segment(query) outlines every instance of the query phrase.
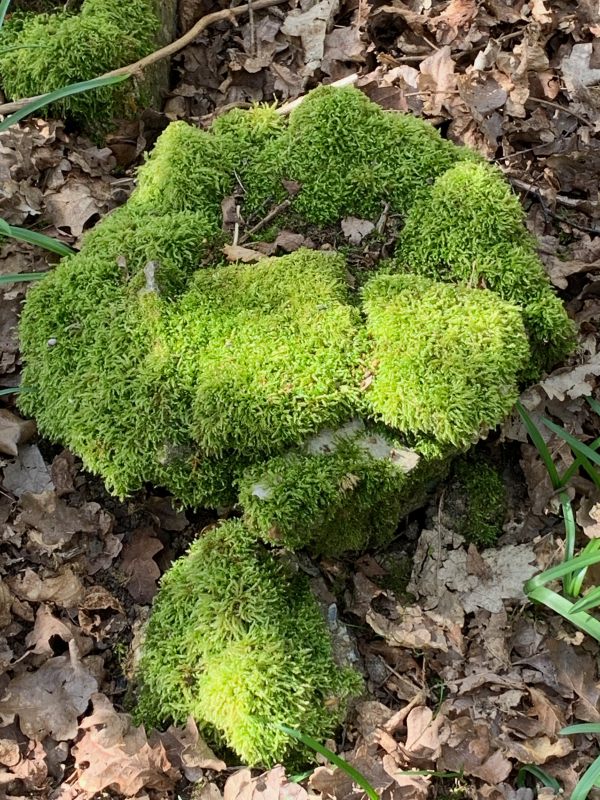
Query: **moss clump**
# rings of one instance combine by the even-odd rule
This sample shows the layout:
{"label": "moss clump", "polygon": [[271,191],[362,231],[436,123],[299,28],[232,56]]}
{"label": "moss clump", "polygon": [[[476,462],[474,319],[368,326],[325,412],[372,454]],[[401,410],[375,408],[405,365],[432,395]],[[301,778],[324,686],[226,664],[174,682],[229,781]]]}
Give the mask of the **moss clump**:
{"label": "moss clump", "polygon": [[456,517],[455,525],[458,532],[468,541],[482,547],[493,546],[501,534],[507,506],[506,487],[498,470],[481,457],[459,458],[453,466],[453,476],[450,489],[450,515]]}
{"label": "moss clump", "polygon": [[517,376],[528,362],[529,348],[519,310],[489,291],[436,282],[413,275],[381,276],[371,279],[364,291],[368,333],[371,337],[374,379],[367,392],[367,399],[374,415],[389,425],[404,431],[429,435],[440,443],[462,447],[481,434],[483,429],[495,426],[511,409],[518,396]]}
{"label": "moss clump", "polygon": [[[371,464],[350,442],[326,457],[307,452],[307,442],[327,428],[335,430],[358,416],[371,428],[383,421],[395,443],[416,449],[428,461],[422,442],[443,450],[465,448],[509,412],[522,376],[539,371],[539,349],[553,359],[567,352],[571,327],[532,251],[518,203],[498,175],[419,120],[379,109],[356,90],[315,90],[286,122],[270,108],[231,112],[217,120],[209,132],[179,122],[169,125],[139,173],[138,186],[125,207],[107,217],[87,236],[80,254],[65,260],[28,295],[21,326],[26,382],[33,390],[20,396],[21,409],[35,416],[44,434],[69,446],[121,496],[149,482],[166,486],[184,503],[196,506],[235,503],[241,486],[253,528],[265,536],[273,525],[294,545],[329,536],[342,547],[358,548],[373,540],[375,526],[391,531],[405,485],[386,463]],[[361,294],[349,288],[343,255],[308,250],[250,265],[224,265],[221,202],[242,184],[242,214],[246,219],[289,195],[288,219],[302,225],[337,224],[343,214],[378,214],[383,202],[406,219],[392,276],[374,276]],[[277,477],[277,504],[257,504],[250,490],[263,473]],[[356,488],[340,490],[346,474],[361,475]],[[344,522],[349,531],[336,539],[330,530]],[[322,480],[324,497],[315,503],[311,494]],[[523,324],[534,352],[529,357]],[[376,523],[367,523],[369,504]],[[293,515],[303,521],[294,531]],[[347,501],[353,514],[340,511]]]}
{"label": "moss clump", "polygon": [[321,740],[332,735],[345,715],[348,699],[361,691],[361,680],[355,671],[338,667],[333,659],[329,634],[323,617],[303,575],[293,573],[288,564],[266,551],[239,521],[230,521],[204,535],[163,577],[148,627],[139,673],[141,689],[137,718],[153,725],[172,720],[182,723],[191,714],[204,729],[232,748],[246,764],[266,766],[298,757],[297,745],[276,727],[285,723]]}
{"label": "moss clump", "polygon": [[400,236],[396,258],[397,265],[410,273],[422,274],[440,280],[465,283],[474,287],[486,287],[521,309],[532,349],[532,357],[526,371],[530,377],[537,377],[542,370],[549,368],[572,349],[574,342],[574,328],[566,316],[562,304],[553,292],[535,251],[535,243],[524,228],[524,210],[497,168],[485,164],[464,162],[456,165],[435,181],[428,194],[415,203],[407,216],[405,226]]}
{"label": "moss clump", "polygon": [[243,474],[239,482],[241,503],[248,528],[264,539],[293,549],[307,547],[314,553],[330,555],[348,551],[361,551],[370,546],[387,544],[393,536],[402,513],[406,513],[423,502],[430,483],[445,477],[444,457],[426,459],[383,432],[366,429],[361,421],[355,420],[337,431],[324,431],[306,442],[304,446],[250,467]]}
{"label": "moss clump", "polygon": [[[128,0],[126,7],[118,0],[85,0],[78,14],[60,9],[50,13],[14,13],[0,32],[0,53],[0,73],[2,86],[8,97],[15,98],[29,97],[49,92],[69,84],[94,78],[113,69],[135,62],[155,49],[160,27],[154,0]],[[135,92],[128,82],[114,87],[106,87],[79,94],[56,102],[45,111],[50,114],[74,119],[84,124],[106,125],[113,117],[133,111],[137,104]]]}

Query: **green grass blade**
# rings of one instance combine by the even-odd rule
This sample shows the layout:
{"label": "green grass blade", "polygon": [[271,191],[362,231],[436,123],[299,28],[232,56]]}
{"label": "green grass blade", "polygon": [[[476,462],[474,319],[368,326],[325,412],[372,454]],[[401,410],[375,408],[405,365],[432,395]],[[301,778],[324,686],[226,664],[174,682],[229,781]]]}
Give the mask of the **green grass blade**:
{"label": "green grass blade", "polygon": [[370,800],[379,800],[378,794],[374,788],[364,776],[350,764],[316,740],[309,736],[294,729],[282,724],[278,724],[277,727],[284,732],[325,757],[333,764],[343,770],[358,786],[365,791]]}
{"label": "green grass blade", "polygon": [[14,238],[38,246],[62,256],[72,255],[75,251],[71,248],[57,240],[34,231],[24,228],[10,225],[4,220],[0,218],[0,235]]}
{"label": "green grass blade", "polygon": [[10,0],[0,0],[0,28],[2,27],[8,8],[10,4]]}
{"label": "green grass blade", "polygon": [[583,597],[574,604],[571,613],[576,613],[580,611],[586,611],[599,605],[600,605],[600,587],[595,587]]}
{"label": "green grass blade", "polygon": [[569,600],[544,586],[539,586],[527,592],[528,599],[542,604],[561,616],[586,633],[598,641],[600,641],[600,621],[585,612],[572,613],[573,603]]}
{"label": "green grass blade", "polygon": [[96,78],[89,80],[68,85],[43,95],[29,103],[21,109],[3,120],[0,124],[0,132],[4,131],[21,120],[43,107],[64,98],[83,92],[119,83],[129,78],[129,75],[119,75],[121,76],[104,77]]}
{"label": "green grass blade", "polygon": [[599,402],[592,397],[586,397],[586,400],[594,412],[598,415],[600,415],[600,402]]}
{"label": "green grass blade", "polygon": [[595,787],[600,779],[600,755],[590,766],[586,771],[577,784],[571,795],[570,800],[585,800],[592,788]]}
{"label": "green grass blade", "polygon": [[544,418],[544,424],[572,447],[573,451],[583,459],[587,459],[600,466],[600,455],[587,445],[580,441],[575,437],[569,433],[560,426],[548,419]]}
{"label": "green grass blade", "polygon": [[[581,593],[583,584],[588,567],[585,567],[572,574],[568,581],[569,591],[568,593],[571,598],[577,598]],[[584,557],[596,553],[600,548],[600,539],[591,539],[584,549],[580,552],[579,556]]]}
{"label": "green grass blade", "polygon": [[516,402],[516,407],[524,423],[528,433],[532,441],[539,453],[547,469],[552,485],[555,490],[561,490],[564,486],[564,482],[560,477],[549,450],[539,430],[520,402]]}
{"label": "green grass blade", "polygon": [[26,282],[39,280],[47,274],[46,272],[41,272],[39,273],[19,273],[0,275],[0,285],[10,283]]}
{"label": "green grass blade", "polygon": [[528,593],[541,586],[544,586],[552,581],[561,579],[565,574],[572,573],[582,568],[591,566],[600,562],[600,553],[596,552],[588,555],[579,555],[567,562],[564,562],[541,573],[528,580],[525,585],[525,592]]}
{"label": "green grass blade", "polygon": [[[574,462],[569,467],[564,474],[563,477],[564,482],[567,483],[576,473],[581,466],[581,461],[579,456],[577,456]],[[596,451],[600,446],[600,437],[599,437],[587,446],[591,447],[590,448]]]}
{"label": "green grass blade", "polygon": [[21,391],[21,387],[12,387],[10,388],[0,389],[0,396],[3,396],[15,393],[19,393]]}
{"label": "green grass blade", "polygon": [[551,788],[557,794],[562,791],[561,785],[554,777],[550,775],[538,766],[531,764],[527,764],[520,767],[517,777],[517,787],[520,788],[524,787],[527,774],[531,775],[540,783],[544,786]]}
{"label": "green grass blade", "polygon": [[562,728],[559,732],[560,735],[567,735],[585,733],[591,733],[600,734],[600,723],[578,723]]}

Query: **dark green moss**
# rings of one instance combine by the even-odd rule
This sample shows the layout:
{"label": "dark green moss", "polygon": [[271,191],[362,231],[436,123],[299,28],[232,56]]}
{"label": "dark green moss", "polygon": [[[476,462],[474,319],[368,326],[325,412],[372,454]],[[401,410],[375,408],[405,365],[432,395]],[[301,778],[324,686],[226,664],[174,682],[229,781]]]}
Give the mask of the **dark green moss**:
{"label": "dark green moss", "polygon": [[482,457],[472,456],[456,460],[453,466],[449,503],[456,518],[454,523],[458,532],[468,541],[482,547],[493,546],[501,533],[507,506],[506,488],[500,472]]}

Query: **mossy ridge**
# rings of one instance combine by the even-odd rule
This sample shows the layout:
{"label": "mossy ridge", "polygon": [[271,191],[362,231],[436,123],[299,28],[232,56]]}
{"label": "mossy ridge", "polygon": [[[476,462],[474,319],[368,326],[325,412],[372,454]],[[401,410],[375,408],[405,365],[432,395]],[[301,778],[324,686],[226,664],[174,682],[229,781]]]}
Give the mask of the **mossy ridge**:
{"label": "mossy ridge", "polygon": [[[91,79],[111,70],[135,62],[155,49],[161,26],[156,11],[155,0],[128,0],[126,7],[118,0],[85,0],[78,14],[59,8],[52,13],[14,13],[0,31],[0,46],[15,48],[0,54],[0,76],[5,93],[12,98],[28,97],[46,93],[72,83]],[[72,118],[85,125],[108,126],[113,117],[130,114],[141,101],[129,84],[113,87],[104,87],[62,99],[42,111],[53,116]]]}
{"label": "mossy ridge", "polygon": [[310,760],[275,724],[283,722],[319,739],[330,737],[345,716],[348,700],[361,691],[361,679],[353,670],[336,667],[325,621],[303,575],[293,573],[287,564],[267,551],[238,519],[224,523],[203,535],[163,577],[148,627],[139,672],[141,691],[136,714],[139,720],[154,726],[172,719],[183,723],[190,714],[207,730],[217,730],[221,737],[247,764],[266,766],[300,757]]}
{"label": "mossy ridge", "polygon": [[490,291],[437,282],[413,275],[381,275],[371,279],[364,289],[364,303],[367,314],[367,330],[371,339],[374,378],[366,393],[366,399],[374,417],[401,431],[430,436],[441,444],[465,447],[509,413],[519,395],[517,377],[528,362],[529,347],[519,310]]}
{"label": "mossy ridge", "polygon": [[369,547],[386,545],[393,537],[401,516],[422,503],[431,485],[445,476],[447,469],[445,456],[425,458],[383,429],[365,425],[357,419],[335,431],[326,430],[309,440],[301,447],[248,468],[239,480],[240,501],[247,527],[266,541],[294,549],[306,547],[314,554],[334,555],[348,551],[362,551]]}
{"label": "mossy ridge", "polygon": [[453,166],[436,180],[428,194],[418,200],[410,210],[399,238],[395,259],[397,268],[439,280],[458,282],[489,288],[504,299],[519,306],[522,311],[532,349],[532,358],[522,377],[533,379],[569,353],[574,345],[574,328],[550,284],[535,250],[535,242],[524,226],[524,212],[518,199],[498,169],[487,164],[465,162]]}

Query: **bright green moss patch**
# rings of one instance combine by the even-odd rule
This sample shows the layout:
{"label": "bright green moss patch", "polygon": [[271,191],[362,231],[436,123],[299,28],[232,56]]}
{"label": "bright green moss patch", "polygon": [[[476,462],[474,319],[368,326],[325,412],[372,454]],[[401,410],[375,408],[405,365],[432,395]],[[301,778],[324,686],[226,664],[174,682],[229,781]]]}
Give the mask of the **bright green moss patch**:
{"label": "bright green moss patch", "polygon": [[[42,432],[70,447],[121,496],[150,483],[166,486],[186,505],[231,505],[242,495],[252,529],[266,538],[274,527],[288,545],[309,544],[315,550],[358,549],[387,538],[412,497],[424,494],[385,460],[369,459],[356,443],[346,442],[332,454],[315,454],[306,450],[313,438],[359,417],[369,429],[384,422],[398,447],[414,447],[428,464],[435,449],[463,448],[503,420],[519,392],[521,380],[566,354],[572,327],[545,277],[523,225],[522,209],[497,171],[483,165],[475,155],[448,142],[422,120],[381,110],[356,90],[317,89],[287,120],[268,107],[225,114],[206,132],[177,121],[164,131],[139,173],[138,186],[126,205],[103,220],[86,238],[81,253],[64,261],[28,295],[21,326],[26,383],[33,390],[21,395],[21,408],[37,418]],[[285,224],[318,231],[327,223],[327,242],[341,240],[339,219],[347,214],[377,218],[385,205],[404,223],[392,269],[402,274],[373,277],[362,294],[356,290],[342,254],[309,249],[247,265],[225,263],[221,205],[235,190],[244,220],[253,224],[286,197]],[[251,489],[264,475],[274,485],[272,501],[259,501]],[[84,8],[97,7],[101,0],[85,0]]]}
{"label": "bright green moss patch", "polygon": [[573,327],[564,312],[562,304],[552,289],[535,252],[535,243],[524,228],[524,213],[518,199],[497,168],[485,164],[464,162],[451,168],[435,182],[429,194],[420,199],[411,209],[400,237],[396,258],[399,268],[445,281],[465,283],[473,287],[486,287],[521,308],[532,348],[532,357],[529,370],[534,378],[572,350],[574,339]]}
{"label": "bright green moss patch", "polygon": [[333,660],[330,637],[323,617],[303,575],[294,572],[285,561],[269,553],[239,521],[230,521],[204,535],[164,576],[148,627],[139,674],[141,690],[137,714],[139,720],[154,725],[174,720],[182,724],[190,714],[219,742],[230,746],[246,764],[267,766],[299,757],[297,744],[275,727],[278,723],[290,725],[320,740],[331,736],[344,717],[349,698],[361,692],[361,679],[352,669],[338,667]]}
{"label": "bright green moss patch", "polygon": [[434,282],[414,275],[382,276],[372,280],[364,290],[367,326],[372,343],[374,379],[367,392],[367,399],[374,415],[389,425],[404,431],[429,435],[439,442],[461,447],[478,438],[485,428],[492,427],[510,411],[518,395],[516,378],[527,362],[529,349],[519,310],[489,291]]}
{"label": "bright green moss patch", "polygon": [[[62,4],[56,4],[56,10],[51,13],[33,14],[15,13],[0,30],[0,49],[11,48],[0,53],[0,82],[7,96],[16,99],[46,93],[72,83],[94,78],[113,69],[135,62],[155,49],[160,27],[154,0],[129,0],[124,4],[118,0],[85,0],[78,14],[63,10]],[[137,100],[131,84],[92,90],[59,101],[48,109],[49,114],[74,118],[85,125],[93,120],[99,125],[105,125],[114,117],[135,110]]]}

